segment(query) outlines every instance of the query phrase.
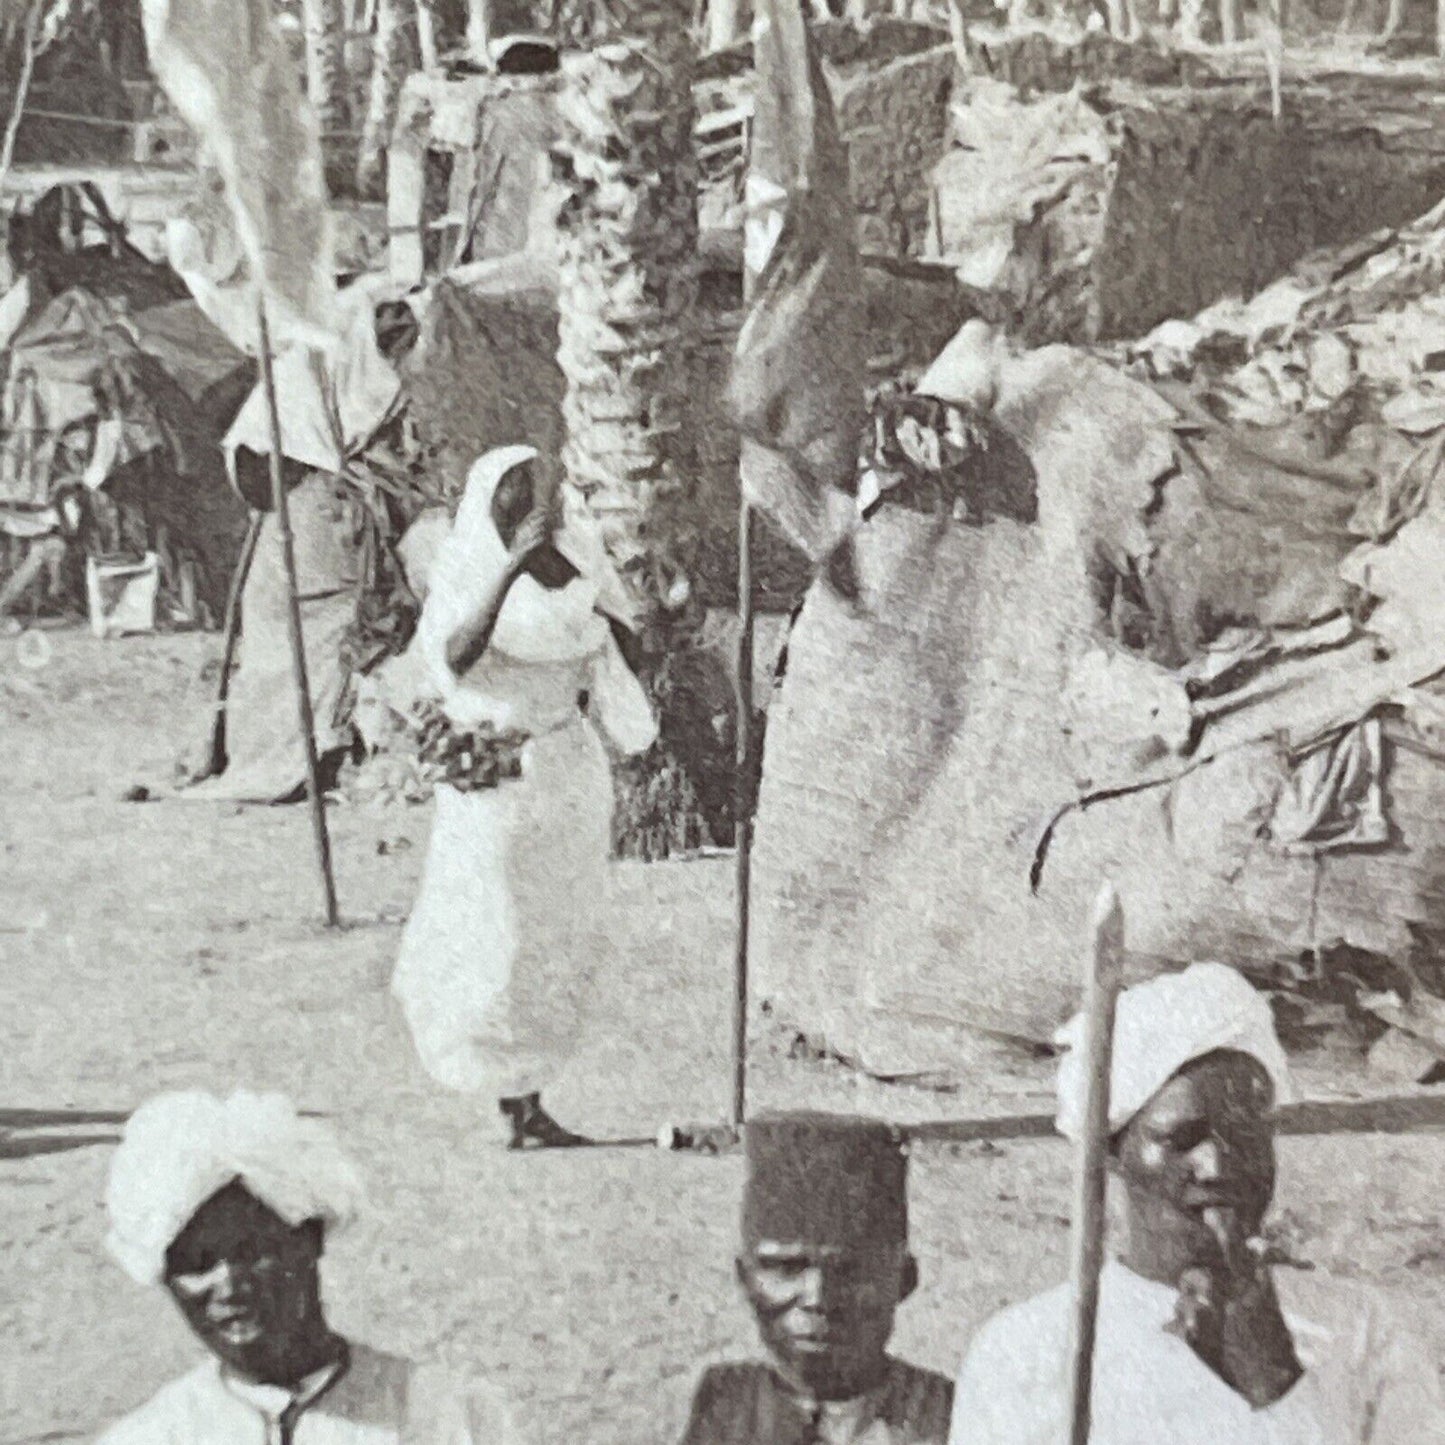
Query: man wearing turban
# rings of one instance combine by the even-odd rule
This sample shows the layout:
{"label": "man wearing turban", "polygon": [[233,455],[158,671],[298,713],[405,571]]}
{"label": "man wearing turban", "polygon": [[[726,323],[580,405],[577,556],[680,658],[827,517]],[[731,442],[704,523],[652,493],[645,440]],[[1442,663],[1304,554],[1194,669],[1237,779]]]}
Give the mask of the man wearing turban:
{"label": "man wearing turban", "polygon": [[948,1378],[898,1360],[887,1352],[896,1310],[917,1286],[917,1265],[907,1246],[906,1156],[896,1132],[881,1122],[846,1116],[794,1113],[761,1116],[747,1125],[745,1140],[748,1170],[742,1213],[742,1248],[735,1266],[769,1359],[764,1363],[723,1364],[706,1370],[698,1384],[683,1445],[944,1445],[953,1390]]}
{"label": "man wearing turban", "polygon": [[352,1220],[362,1199],[361,1181],[330,1130],[318,1121],[303,1119],[283,1097],[238,1092],[225,1101],[200,1092],[159,1095],[133,1114],[113,1162],[107,1191],[110,1253],[137,1283],[164,1286],[209,1357],[105,1432],[104,1445],[380,1445],[517,1445],[503,1401],[483,1389],[460,1390],[440,1371],[348,1341],[330,1328],[322,1305],[319,1266],[324,1244]]}
{"label": "man wearing turban", "polygon": [[[1100,1280],[1090,1440],[1096,1445],[1381,1445],[1445,1440],[1436,1366],[1369,1295],[1336,1283],[1271,1267],[1259,1234],[1276,1185],[1273,1108],[1292,1097],[1289,1074],[1267,1001],[1237,972],[1220,964],[1204,963],[1126,990],[1119,999],[1111,1077],[1110,1164],[1117,1190],[1119,1237]],[[965,1358],[955,1402],[951,1440],[956,1445],[1059,1445],[1068,1440],[1071,1288],[1063,1285],[1003,1311],[984,1324]],[[1072,1140],[1082,1131],[1086,1086],[1082,1020],[1063,1029],[1057,1128]]]}

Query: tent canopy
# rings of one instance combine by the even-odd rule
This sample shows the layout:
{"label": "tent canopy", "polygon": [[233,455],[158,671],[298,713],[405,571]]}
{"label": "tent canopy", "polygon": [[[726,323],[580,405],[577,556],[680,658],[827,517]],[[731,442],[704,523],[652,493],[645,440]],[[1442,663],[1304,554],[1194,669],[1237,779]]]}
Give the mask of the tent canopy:
{"label": "tent canopy", "polygon": [[217,616],[245,524],[245,507],[227,483],[219,441],[251,383],[252,364],[219,333],[190,301],[171,301],[133,313],[122,299],[73,288],[41,302],[13,335],[0,413],[0,502],[42,509],[60,484],[82,482],[154,527],[165,527],[169,545],[198,563],[201,595]]}
{"label": "tent canopy", "polygon": [[[200,403],[250,365],[189,301],[172,302],[132,316],[122,304],[76,288],[44,302],[13,336],[5,398],[6,447],[13,453],[23,446],[37,465],[15,456],[4,477],[3,493],[9,501],[43,503],[57,479],[43,462],[53,459],[53,440],[71,427],[118,414],[134,438],[123,460],[165,444],[169,428],[192,432],[198,424],[189,404]],[[44,437],[51,447],[36,445]]]}

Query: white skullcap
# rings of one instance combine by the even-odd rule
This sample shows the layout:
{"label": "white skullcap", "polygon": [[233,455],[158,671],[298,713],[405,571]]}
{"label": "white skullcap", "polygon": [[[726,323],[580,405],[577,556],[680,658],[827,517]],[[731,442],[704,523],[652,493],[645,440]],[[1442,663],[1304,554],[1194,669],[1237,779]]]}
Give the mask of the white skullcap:
{"label": "white skullcap", "polygon": [[238,1091],[225,1100],[200,1091],[161,1094],[146,1103],[128,1121],[110,1171],[107,1194],[110,1228],[105,1245],[119,1264],[139,1283],[154,1284],[163,1279],[166,1252],[204,1202],[236,1180],[293,1227],[316,1217],[332,1232],[350,1223],[362,1203],[362,1179],[329,1127],[317,1120],[303,1119],[285,1096]]}
{"label": "white skullcap", "polygon": [[[1108,1129],[1112,1135],[1130,1121],[1174,1075],[1190,1062],[1219,1050],[1239,1051],[1258,1060],[1270,1075],[1276,1106],[1294,1097],[1286,1057],[1277,1037],[1269,1004],[1234,968],[1206,961],[1178,973],[1162,975],[1123,991],[1119,997],[1114,1032]],[[1057,1130],[1075,1141],[1082,1134],[1086,1097],[1086,1063],[1083,1053],[1085,1024],[1078,1014],[1054,1038],[1067,1050],[1059,1066]]]}

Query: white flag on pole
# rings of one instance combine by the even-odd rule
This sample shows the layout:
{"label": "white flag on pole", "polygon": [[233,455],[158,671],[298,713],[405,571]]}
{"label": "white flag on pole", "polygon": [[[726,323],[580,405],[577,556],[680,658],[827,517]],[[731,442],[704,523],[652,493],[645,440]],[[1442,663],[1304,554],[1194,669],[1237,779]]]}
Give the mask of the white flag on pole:
{"label": "white flag on pole", "polygon": [[219,172],[252,280],[261,288],[273,333],[325,346],[336,333],[337,321],[330,222],[317,121],[303,94],[299,74],[273,21],[271,0],[141,0],[144,27],[153,73],[179,114],[191,126]]}

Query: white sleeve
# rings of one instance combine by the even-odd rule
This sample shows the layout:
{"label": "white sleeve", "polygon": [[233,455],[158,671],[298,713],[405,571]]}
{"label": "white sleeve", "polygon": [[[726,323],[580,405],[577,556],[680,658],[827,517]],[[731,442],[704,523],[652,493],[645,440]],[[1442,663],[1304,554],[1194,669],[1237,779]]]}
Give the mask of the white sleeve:
{"label": "white sleeve", "polygon": [[1363,1412],[1366,1423],[1361,1445],[1388,1445],[1397,1441],[1419,1442],[1423,1445],[1441,1445],[1445,1440],[1445,1402],[1442,1398],[1439,1368],[1424,1345],[1401,1321],[1398,1314],[1376,1295],[1367,1297],[1369,1325],[1361,1369],[1369,1383]]}
{"label": "white sleeve", "polygon": [[443,507],[433,506],[427,508],[415,519],[396,545],[396,553],[401,562],[407,582],[418,599],[424,600],[430,591],[432,577],[440,550],[451,530],[451,520]]}
{"label": "white sleeve", "polygon": [[456,1378],[440,1366],[421,1366],[413,1375],[407,1403],[407,1426],[403,1437],[404,1445],[526,1445],[525,1438],[518,1430],[508,1400],[500,1390],[481,1380]]}
{"label": "white sleeve", "polygon": [[148,1401],[106,1428],[95,1440],[94,1445],[179,1445],[192,1437],[193,1415],[179,1402],[176,1382],[159,1392]]}
{"label": "white sleeve", "polygon": [[645,752],[656,740],[658,733],[657,722],[645,689],[625,661],[609,628],[603,648],[592,664],[589,693],[589,712],[601,730],[620,752],[629,756]]}
{"label": "white sleeve", "polygon": [[488,580],[476,572],[474,565],[452,533],[440,544],[429,573],[427,593],[414,640],[429,681],[452,718],[465,727],[485,721],[502,730],[512,725],[516,709],[504,698],[483,693],[473,682],[462,682],[452,669],[447,654],[453,635],[471,620],[485,598]]}
{"label": "white sleeve", "polygon": [[948,1445],[1024,1445],[1032,1440],[1025,1415],[1037,1406],[1021,1366],[1019,1351],[1008,1344],[1008,1313],[986,1322],[975,1336],[965,1357],[956,1386]]}
{"label": "white sleeve", "polygon": [[447,647],[451,637],[466,618],[466,596],[469,591],[463,561],[448,537],[439,546],[429,571],[426,597],[417,629],[417,642],[434,685],[445,693],[456,681],[446,658]]}
{"label": "white sleeve", "polygon": [[95,1438],[94,1445],[167,1445],[167,1435],[159,1432],[152,1438],[146,1431],[137,1428],[137,1423],[129,1416],[113,1423]]}
{"label": "white sleeve", "polygon": [[470,1438],[466,1445],[527,1445],[526,1438],[517,1425],[509,1402],[501,1392],[491,1387],[474,1385],[467,1394],[466,1411]]}

